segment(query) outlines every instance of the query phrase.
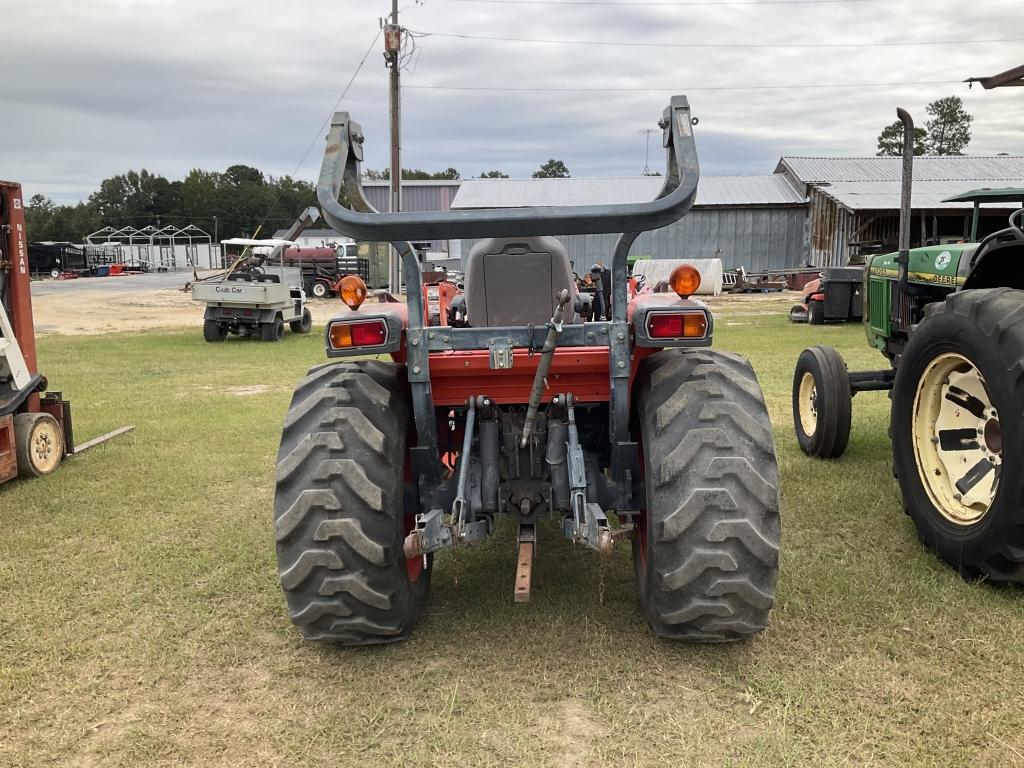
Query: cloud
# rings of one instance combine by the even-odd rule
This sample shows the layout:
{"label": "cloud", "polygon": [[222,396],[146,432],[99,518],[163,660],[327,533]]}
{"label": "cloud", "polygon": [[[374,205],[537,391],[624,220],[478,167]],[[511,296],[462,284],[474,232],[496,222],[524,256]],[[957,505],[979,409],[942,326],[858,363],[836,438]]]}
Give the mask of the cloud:
{"label": "cloud", "polygon": [[[933,46],[656,48],[620,45],[627,42],[764,44],[986,39],[1024,35],[1004,23],[1018,10],[1013,0],[999,0],[965,11],[957,0],[936,0],[924,14],[912,4],[875,1],[810,5],[627,7],[524,5],[427,0],[403,10],[402,22],[413,30],[489,36],[612,41],[619,45],[586,46],[464,40],[437,36],[418,38],[419,56],[403,76],[403,165],[431,169],[454,166],[467,176],[496,168],[524,177],[550,157],[563,159],[575,175],[634,175],[644,168],[644,129],[654,127],[672,91],[687,93],[700,122],[697,135],[704,173],[770,173],[781,154],[873,154],[877,135],[899,105],[909,107],[923,124],[927,101],[953,93],[963,96],[975,120],[970,153],[1023,152],[1024,96],[1011,89],[988,92],[959,83],[967,76],[992,74],[1020,63],[1020,43]],[[314,149],[297,174],[311,180],[317,175],[324,119],[378,30],[378,20],[391,6],[383,0],[309,0],[291,5],[261,0],[52,0],[14,5],[4,10],[5,39],[0,66],[13,75],[0,80],[5,133],[0,152],[4,176],[21,180],[29,194],[40,192],[61,200],[81,200],[106,177],[136,167],[179,178],[192,168],[220,169],[243,162],[277,175],[292,173],[311,141]],[[364,125],[368,166],[388,165],[387,78],[378,41],[343,107]],[[849,88],[777,89],[771,85],[951,81],[938,85]],[[617,92],[436,90],[416,86],[504,87],[546,89],[623,88]],[[652,137],[652,168],[661,166],[657,135]]]}

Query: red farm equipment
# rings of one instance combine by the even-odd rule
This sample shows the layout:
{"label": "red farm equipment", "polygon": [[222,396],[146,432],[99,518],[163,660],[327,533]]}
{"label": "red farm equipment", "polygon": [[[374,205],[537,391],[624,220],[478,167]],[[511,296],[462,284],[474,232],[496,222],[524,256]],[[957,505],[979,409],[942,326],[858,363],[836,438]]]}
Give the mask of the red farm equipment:
{"label": "red farm equipment", "polygon": [[124,427],[78,446],[74,444],[70,405],[59,392],[48,392],[48,381],[38,370],[31,296],[31,285],[22,191],[20,184],[0,180],[0,484],[16,477],[39,477],[53,472],[65,457],[76,454],[132,429]]}
{"label": "red farm equipment", "polygon": [[27,240],[21,186],[12,182],[0,181],[0,483],[18,476],[39,476],[51,473],[73,447],[70,407],[59,392],[46,392],[48,382],[38,371],[31,298]]}
{"label": "red farm equipment", "polygon": [[[763,630],[774,598],[780,541],[779,478],[771,427],[760,386],[747,360],[711,348],[713,319],[706,305],[690,297],[700,284],[696,269],[683,265],[673,273],[668,291],[635,293],[627,278],[627,254],[639,232],[665,226],[685,215],[693,205],[700,173],[687,98],[674,96],[660,123],[667,157],[664,189],[650,203],[423,213],[376,213],[361,187],[362,130],[345,112],[333,118],[317,194],[325,218],[337,231],[358,240],[391,242],[400,255],[409,300],[365,303],[367,291],[358,279],[346,278],[339,291],[350,310],[331,319],[325,333],[327,357],[343,359],[315,367],[298,383],[285,423],[277,465],[274,515],[280,580],[292,620],[306,639],[363,646],[407,638],[424,605],[436,553],[490,536],[497,514],[511,515],[517,526],[518,568],[512,583],[515,601],[527,602],[539,520],[552,516],[570,541],[605,555],[622,539],[631,539],[641,609],[654,632],[664,638],[711,642],[738,640]],[[553,235],[620,233],[610,266],[611,306],[577,289],[565,248]],[[464,289],[423,283],[422,268],[410,241],[479,239],[467,257]],[[351,210],[337,201],[343,185]]]}

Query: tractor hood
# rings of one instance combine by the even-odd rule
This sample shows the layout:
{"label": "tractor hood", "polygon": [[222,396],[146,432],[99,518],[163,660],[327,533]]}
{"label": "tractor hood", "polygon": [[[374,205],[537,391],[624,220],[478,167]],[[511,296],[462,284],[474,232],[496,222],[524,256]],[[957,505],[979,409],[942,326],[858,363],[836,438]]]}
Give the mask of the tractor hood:
{"label": "tractor hood", "polygon": [[[978,243],[963,243],[929,246],[911,249],[908,270],[910,282],[930,284],[956,288],[965,282],[966,276],[959,269],[961,263],[968,264],[973,253],[978,247]],[[876,255],[869,261],[869,273],[873,276],[898,278],[897,252]]]}

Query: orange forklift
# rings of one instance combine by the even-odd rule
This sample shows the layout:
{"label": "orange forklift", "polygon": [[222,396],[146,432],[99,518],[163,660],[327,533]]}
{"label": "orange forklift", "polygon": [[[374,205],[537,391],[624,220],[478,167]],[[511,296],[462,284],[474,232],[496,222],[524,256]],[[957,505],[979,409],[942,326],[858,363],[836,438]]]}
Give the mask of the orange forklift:
{"label": "orange forklift", "polygon": [[62,398],[61,392],[48,392],[48,382],[38,369],[31,299],[30,276],[22,192],[20,184],[0,180],[0,484],[16,477],[39,477],[53,472],[65,457],[82,451],[132,428],[121,428],[75,448],[73,436],[70,404]]}

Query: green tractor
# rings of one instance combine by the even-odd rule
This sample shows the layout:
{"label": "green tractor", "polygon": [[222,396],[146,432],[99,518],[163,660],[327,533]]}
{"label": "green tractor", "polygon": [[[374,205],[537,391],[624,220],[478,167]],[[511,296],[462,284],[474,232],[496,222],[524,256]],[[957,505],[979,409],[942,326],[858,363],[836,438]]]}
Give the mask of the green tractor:
{"label": "green tractor", "polygon": [[909,248],[913,121],[905,109],[899,111],[905,130],[899,252],[872,256],[865,271],[865,329],[869,343],[883,354],[890,366],[876,371],[848,372],[841,355],[831,347],[817,346],[804,350],[797,361],[792,396],[795,429],[802,452],[815,458],[832,459],[844,454],[850,433],[853,394],[864,391],[889,391],[891,400],[890,430],[894,474],[899,483],[905,508],[923,542],[967,577],[1004,582],[1024,582],[1024,392],[1024,207],[1010,215],[1009,226],[977,241],[978,208],[981,202],[1024,202],[1024,188],[973,191],[948,200],[975,202],[971,243]]}

